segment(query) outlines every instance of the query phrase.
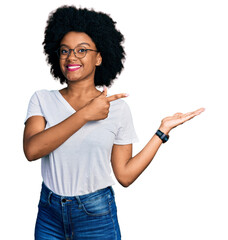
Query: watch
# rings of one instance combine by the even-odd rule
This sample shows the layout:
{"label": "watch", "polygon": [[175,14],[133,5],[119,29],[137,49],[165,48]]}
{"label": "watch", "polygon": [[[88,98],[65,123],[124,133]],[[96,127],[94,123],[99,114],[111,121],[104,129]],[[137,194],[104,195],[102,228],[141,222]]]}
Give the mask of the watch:
{"label": "watch", "polygon": [[156,135],[161,139],[163,143],[167,142],[169,138],[169,135],[164,134],[162,131],[158,130],[157,129]]}

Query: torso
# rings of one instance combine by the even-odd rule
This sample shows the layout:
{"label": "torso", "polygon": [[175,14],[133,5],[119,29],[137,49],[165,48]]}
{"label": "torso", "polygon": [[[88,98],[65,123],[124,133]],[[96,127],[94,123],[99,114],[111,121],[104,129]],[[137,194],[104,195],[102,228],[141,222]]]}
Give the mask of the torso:
{"label": "torso", "polygon": [[[121,99],[111,102],[109,114],[106,119],[97,121],[89,121],[76,132],[61,145],[49,154],[43,157],[41,167],[43,180],[46,186],[58,195],[67,196],[74,196],[87,194],[114,184],[111,174],[111,157],[112,149],[114,144],[120,145],[124,145],[132,143],[137,140],[133,125],[130,111],[128,105]],[[39,115],[44,117],[46,121],[45,129],[48,129],[58,124],[76,112],[69,103],[73,101],[73,106],[77,108],[88,100],[87,99],[79,104],[74,104],[75,99],[72,98],[67,101],[58,90],[41,90],[35,92],[31,98],[26,119],[30,117]]]}

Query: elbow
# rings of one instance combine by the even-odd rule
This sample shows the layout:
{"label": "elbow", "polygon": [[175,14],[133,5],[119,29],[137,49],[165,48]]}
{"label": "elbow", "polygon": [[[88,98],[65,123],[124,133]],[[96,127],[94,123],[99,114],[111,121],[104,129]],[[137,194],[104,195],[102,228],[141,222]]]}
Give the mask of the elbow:
{"label": "elbow", "polygon": [[131,184],[132,183],[125,182],[121,182],[119,181],[120,184],[125,188],[129,187]]}
{"label": "elbow", "polygon": [[24,151],[25,156],[28,161],[30,162],[36,160],[36,157],[35,159],[34,155],[31,154],[31,153]]}
{"label": "elbow", "polygon": [[30,162],[38,159],[40,157],[37,157],[37,154],[30,148],[32,147],[28,148],[24,147],[24,152],[26,159]]}
{"label": "elbow", "polygon": [[122,186],[126,188],[130,186],[136,179],[138,177],[133,176],[135,175],[131,173],[133,172],[130,172],[125,169],[117,169],[120,171],[114,171],[115,176],[117,180]]}
{"label": "elbow", "polygon": [[37,159],[35,158],[34,157],[25,155],[27,160],[30,162],[34,161],[35,160]]}
{"label": "elbow", "polygon": [[130,178],[126,176],[122,176],[124,177],[118,177],[117,179],[120,184],[124,187],[126,188],[130,186],[133,182],[133,181],[135,181]]}

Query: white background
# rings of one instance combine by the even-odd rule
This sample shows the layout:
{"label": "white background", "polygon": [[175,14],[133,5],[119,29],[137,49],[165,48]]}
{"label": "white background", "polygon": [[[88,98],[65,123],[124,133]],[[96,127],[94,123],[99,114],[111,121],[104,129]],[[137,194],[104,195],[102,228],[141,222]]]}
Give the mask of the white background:
{"label": "white background", "polygon": [[228,196],[227,192],[228,178],[227,136],[228,132],[227,88],[228,70],[228,8],[227,1],[217,0],[186,0],[128,1],[118,0],[112,1],[96,0],[65,1],[61,0],[49,1],[14,1],[2,2],[0,13],[1,35],[1,92],[0,96],[1,110],[1,157],[0,182],[1,186],[0,209],[1,226],[0,239],[33,239],[33,235],[41,184],[40,161],[28,162],[24,156],[22,147],[23,123],[26,114],[28,102],[34,91],[41,89],[59,89],[63,87],[57,81],[53,80],[43,54],[42,44],[45,25],[48,15],[51,11],[64,4],[93,8],[110,14],[117,23],[117,27],[125,36],[125,48],[127,55],[124,71],[109,91],[110,94],[127,92],[131,95],[126,100],[130,106],[140,143],[134,144],[134,154],[138,153],[150,139],[159,126],[161,119],[177,112],[188,112],[204,106],[207,110],[201,115],[171,132],[169,141],[162,146],[152,163],[133,185],[126,189],[117,184],[114,186],[123,240],[162,240],[173,239],[177,240],[228,239]]}

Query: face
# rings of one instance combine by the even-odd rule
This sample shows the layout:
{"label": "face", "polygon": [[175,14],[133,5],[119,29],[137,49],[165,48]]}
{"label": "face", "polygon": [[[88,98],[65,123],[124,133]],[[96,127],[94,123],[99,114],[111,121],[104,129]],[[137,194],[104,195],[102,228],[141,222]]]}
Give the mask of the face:
{"label": "face", "polygon": [[[94,82],[94,77],[96,66],[98,66],[101,64],[102,60],[100,53],[93,51],[87,51],[86,56],[83,58],[77,58],[72,50],[70,54],[66,59],[60,59],[60,67],[63,74],[68,80],[68,84],[72,81],[76,81],[89,80]],[[75,47],[83,47],[86,49],[90,49],[97,50],[95,44],[92,40],[86,33],[76,32],[68,32],[63,38],[60,44],[60,46],[66,47],[69,49],[75,49]]]}

